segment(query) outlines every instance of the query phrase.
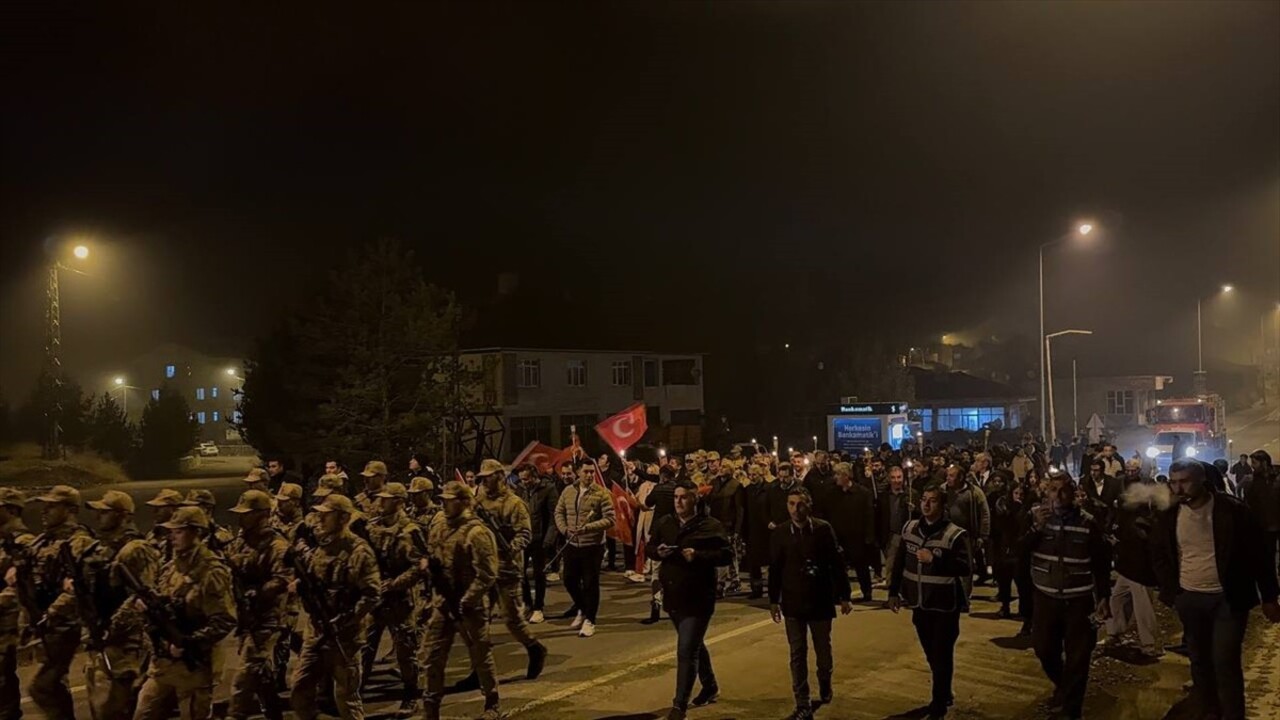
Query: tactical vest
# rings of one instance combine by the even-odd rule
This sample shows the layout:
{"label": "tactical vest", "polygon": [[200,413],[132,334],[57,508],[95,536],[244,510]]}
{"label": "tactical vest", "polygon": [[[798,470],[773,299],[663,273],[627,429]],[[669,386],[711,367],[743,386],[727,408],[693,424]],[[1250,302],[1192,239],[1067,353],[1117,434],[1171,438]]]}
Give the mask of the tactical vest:
{"label": "tactical vest", "polygon": [[920,563],[915,553],[922,548],[937,551],[941,554],[953,553],[964,532],[956,523],[948,522],[944,532],[925,538],[919,529],[920,519],[910,520],[904,527],[901,538],[906,548],[906,552],[901,590],[906,606],[926,611],[957,612],[967,607],[967,601],[960,578],[953,575],[941,575],[933,573],[933,563]]}
{"label": "tactical vest", "polygon": [[1081,512],[1078,517],[1065,520],[1051,516],[1039,533],[1034,546],[1031,559],[1031,575],[1034,586],[1049,596],[1060,599],[1069,599],[1091,595],[1095,591],[1089,545],[1091,531],[1088,514]]}

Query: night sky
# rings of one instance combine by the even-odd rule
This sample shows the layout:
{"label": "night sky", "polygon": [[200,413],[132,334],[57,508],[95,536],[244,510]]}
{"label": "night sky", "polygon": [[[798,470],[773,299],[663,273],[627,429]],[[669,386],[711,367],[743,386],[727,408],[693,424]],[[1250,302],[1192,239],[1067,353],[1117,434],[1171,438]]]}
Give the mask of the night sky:
{"label": "night sky", "polygon": [[87,277],[63,278],[66,366],[89,384],[158,341],[178,341],[218,354],[242,353],[288,304],[305,302],[350,247],[391,235],[416,248],[430,278],[454,289],[478,312],[492,312],[498,273],[518,271],[527,314],[505,343],[698,350],[725,362],[786,341],[798,348],[879,333],[918,341],[944,333],[1035,334],[1036,247],[1087,217],[1102,229],[1093,244],[1050,250],[1048,330],[1082,326],[1098,334],[1071,347],[1087,372],[1187,372],[1194,358],[1194,298],[1232,281],[1237,296],[1205,306],[1210,353],[1243,362],[1257,350],[1259,320],[1280,298],[1280,3],[859,3],[702,3],[333,5],[269,3],[149,6],[7,3],[0,12],[4,90],[0,166],[0,386],[13,401],[24,397],[40,362],[42,244],[59,233],[90,232],[100,240]]}

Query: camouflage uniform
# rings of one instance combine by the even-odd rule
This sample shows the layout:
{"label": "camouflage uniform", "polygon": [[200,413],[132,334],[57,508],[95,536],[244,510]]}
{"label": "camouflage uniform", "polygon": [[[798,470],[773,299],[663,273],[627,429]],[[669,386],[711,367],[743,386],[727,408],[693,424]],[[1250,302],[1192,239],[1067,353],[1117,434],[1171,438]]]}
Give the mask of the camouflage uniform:
{"label": "camouflage uniform", "polygon": [[[17,673],[17,653],[21,636],[20,628],[24,626],[20,619],[21,611],[16,589],[6,586],[0,593],[0,720],[16,720],[21,717],[21,696]],[[24,525],[20,516],[25,501],[20,491],[9,488],[0,488],[0,502],[12,516],[0,529],[0,577],[17,562],[19,558],[11,557],[7,548],[12,547],[15,553],[25,553],[35,538]]]}
{"label": "camouflage uniform", "polygon": [[[279,638],[275,648],[274,666],[276,675],[275,681],[277,691],[283,692],[287,687],[287,671],[290,654],[295,653],[301,648],[301,638],[299,631],[300,604],[296,595],[290,592],[286,598],[285,614]],[[300,509],[303,492],[301,486],[293,483],[284,483],[275,497],[277,502],[276,511],[272,518],[272,528],[283,536],[290,546],[297,540],[297,531],[304,523],[305,518]],[[292,501],[299,505],[299,510],[293,518],[286,518],[280,514],[280,502]]]}
{"label": "camouflage uniform", "polygon": [[508,630],[513,638],[529,649],[538,644],[524,618],[520,608],[521,596],[521,580],[523,575],[524,551],[531,541],[531,521],[527,505],[503,481],[498,484],[498,491],[491,495],[484,483],[478,488],[477,502],[499,527],[490,529],[503,535],[511,547],[508,553],[499,549],[499,565],[496,585],[499,608]]}
{"label": "camouflage uniform", "polygon": [[[414,619],[417,597],[416,587],[421,583],[418,565],[420,555],[412,535],[423,531],[400,509],[390,516],[382,515],[372,520],[367,526],[371,545],[378,563],[382,584],[381,600],[374,610],[363,653],[363,678],[368,679],[384,630],[389,632],[404,688],[401,710],[406,710],[418,697],[418,671],[415,655],[420,641]],[[407,491],[401,483],[388,483],[378,498],[407,500]]]}
{"label": "camouflage uniform", "polygon": [[[182,625],[193,629],[182,658],[171,657],[166,639],[152,634],[152,663],[138,699],[138,709],[133,720],[167,720],[175,700],[183,720],[203,720],[211,715],[216,644],[237,625],[231,573],[226,562],[199,539],[193,547],[183,552],[175,551],[173,559],[163,566],[157,579],[155,592],[158,597],[173,604]],[[171,530],[186,527],[208,528],[209,523],[200,507],[183,507],[164,525]]]}
{"label": "camouflage uniform", "polygon": [[375,460],[368,462],[360,475],[365,478],[366,489],[355,496],[354,501],[357,508],[366,516],[373,517],[378,514],[377,492],[371,493],[367,488],[368,479],[375,477],[381,477],[385,480],[389,472],[384,462]]}
{"label": "camouflage uniform", "polygon": [[[166,529],[162,527],[160,522],[156,522],[151,530],[146,536],[146,540],[159,554],[162,562],[167,562],[173,557]],[[155,508],[176,508],[182,506],[184,499],[180,493],[171,489],[161,489],[154,498],[145,503],[149,506]]]}
{"label": "camouflage uniform", "polygon": [[[443,698],[445,669],[455,634],[461,633],[468,649],[472,667],[477,672],[481,690],[485,697],[486,715],[497,716],[499,701],[485,599],[496,582],[499,567],[494,534],[468,508],[456,517],[448,518],[444,512],[437,515],[429,528],[427,544],[431,565],[443,574],[443,578],[433,577],[432,582],[436,587],[432,603],[433,611],[424,644],[426,684],[424,696],[424,719],[438,720],[440,704]],[[472,490],[461,482],[450,481],[445,488],[441,499],[473,498]],[[453,595],[447,599],[439,587],[442,580],[446,581]]]}
{"label": "camouflage uniform", "polygon": [[235,539],[236,535],[232,530],[217,523],[214,519],[214,514],[216,507],[215,499],[211,491],[203,489],[197,489],[189,491],[183,506],[193,506],[201,508],[207,517],[209,524],[205,542],[209,549],[220,554]]}
{"label": "camouflage uniform", "polygon": [[[406,513],[422,528],[428,528],[432,519],[436,513],[440,511],[440,506],[432,500],[432,494],[435,486],[429,478],[419,476],[414,478],[407,490],[410,500],[405,509]],[[426,504],[420,507],[417,502],[417,498],[426,498]]]}
{"label": "camouflage uniform", "polygon": [[[101,640],[101,652],[91,652],[85,667],[86,686],[91,717],[95,720],[111,720],[133,716],[143,668],[147,655],[145,616],[128,600],[129,591],[120,568],[125,567],[142,583],[149,586],[154,583],[161,566],[160,553],[145,540],[130,518],[115,530],[98,532],[98,543],[81,561],[81,573],[92,589],[92,604],[105,624],[105,635]],[[133,501],[127,494],[109,490],[100,501],[90,502],[89,506],[97,510],[111,510],[134,513]]]}
{"label": "camouflage uniform", "polygon": [[[95,540],[89,530],[70,519],[61,525],[46,528],[31,544],[32,570],[35,581],[38,609],[43,611],[43,618],[33,617],[30,622],[43,628],[42,635],[46,658],[30,683],[29,691],[32,699],[50,720],[73,720],[74,714],[72,698],[66,681],[71,663],[80,644],[81,632],[74,595],[63,591],[61,585],[65,576],[59,566],[62,546],[67,543],[74,558],[82,557]],[[54,486],[49,493],[35,500],[80,507],[80,493],[69,486]]]}
{"label": "camouflage uniform", "polygon": [[[318,714],[316,706],[317,686],[325,675],[333,673],[334,693],[341,720],[363,720],[364,713],[360,694],[360,656],[358,650],[363,645],[366,617],[378,602],[380,580],[377,562],[370,546],[347,529],[334,535],[320,537],[317,547],[308,551],[303,561],[310,577],[320,586],[328,604],[341,617],[329,619],[335,621],[338,638],[325,637],[315,618],[311,618],[311,627],[305,639],[294,676],[291,699],[299,720],[315,720]],[[354,506],[344,495],[328,494],[316,511],[354,513]],[[334,643],[339,643],[347,657],[346,661]]]}
{"label": "camouflage uniform", "polygon": [[[276,689],[276,647],[287,611],[287,588],[289,576],[284,558],[289,546],[285,538],[267,524],[253,537],[244,530],[227,546],[225,553],[236,586],[238,655],[239,666],[232,682],[229,716],[232,720],[245,720],[260,708],[268,720],[282,720],[283,712]],[[262,491],[250,490],[245,492],[232,512],[272,511],[272,498]]]}

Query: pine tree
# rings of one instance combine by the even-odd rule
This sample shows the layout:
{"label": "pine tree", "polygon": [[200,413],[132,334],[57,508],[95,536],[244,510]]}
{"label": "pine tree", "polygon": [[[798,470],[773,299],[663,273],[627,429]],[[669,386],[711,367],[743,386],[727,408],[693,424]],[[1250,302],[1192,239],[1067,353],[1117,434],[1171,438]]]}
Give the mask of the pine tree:
{"label": "pine tree", "polygon": [[127,420],[123,411],[110,394],[105,393],[99,397],[90,414],[87,425],[88,446],[100,455],[117,462],[124,463],[130,458],[134,450],[134,429]]}
{"label": "pine tree", "polygon": [[139,447],[134,457],[133,470],[136,475],[150,478],[175,476],[179,470],[179,459],[192,450],[198,437],[198,424],[192,416],[189,406],[182,394],[166,386],[162,387],[157,397],[151,398],[144,409],[139,430]]}

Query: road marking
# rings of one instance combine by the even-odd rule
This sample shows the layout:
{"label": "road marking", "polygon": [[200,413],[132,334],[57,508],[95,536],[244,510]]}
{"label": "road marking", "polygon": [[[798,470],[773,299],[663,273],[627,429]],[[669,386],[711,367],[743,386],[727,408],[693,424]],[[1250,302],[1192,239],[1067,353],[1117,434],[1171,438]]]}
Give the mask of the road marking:
{"label": "road marking", "polygon": [[1273,411],[1263,415],[1260,417],[1238,428],[1237,433],[1260,422],[1280,420],[1280,411]]}
{"label": "road marking", "polygon": [[[670,651],[591,680],[580,683],[533,700],[514,710],[506,712],[509,717],[566,698],[579,695],[584,692],[633,674],[636,670],[666,663],[675,659],[676,651]],[[769,618],[724,633],[705,640],[704,644],[709,646],[713,644],[752,632],[775,623]]]}

